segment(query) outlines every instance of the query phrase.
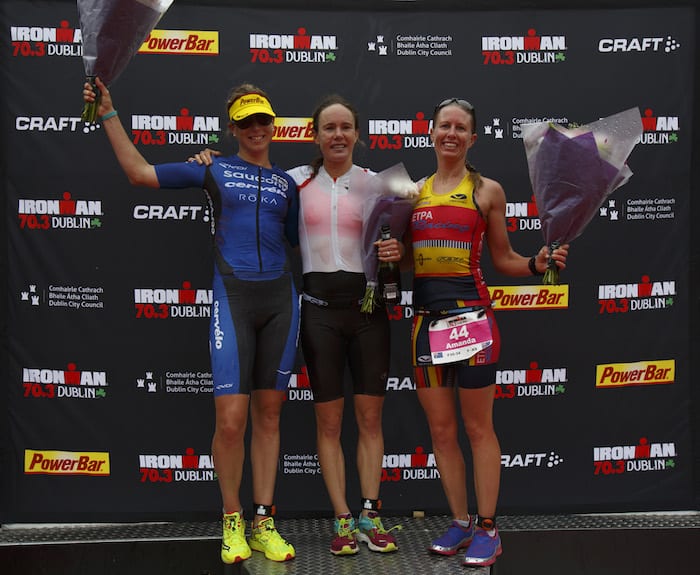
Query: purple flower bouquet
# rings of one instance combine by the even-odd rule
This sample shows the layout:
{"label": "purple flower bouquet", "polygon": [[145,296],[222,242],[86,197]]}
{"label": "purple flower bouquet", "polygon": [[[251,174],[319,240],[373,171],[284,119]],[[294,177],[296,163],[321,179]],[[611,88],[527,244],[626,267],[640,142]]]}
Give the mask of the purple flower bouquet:
{"label": "purple flower bouquet", "polygon": [[[522,131],[531,182],[545,240],[551,252],[562,244],[569,243],[580,235],[608,196],[616,189],[626,183],[632,175],[626,161],[643,133],[639,108],[633,108],[583,126],[568,129],[553,123],[546,122],[522,125]],[[547,271],[542,282],[553,286],[559,283],[558,268],[550,257]]]}
{"label": "purple flower bouquet", "polygon": [[85,104],[81,117],[84,122],[95,122],[95,117],[99,104],[99,92],[94,85],[94,79],[97,75],[107,86],[116,79],[139,49],[148,35],[174,0],[77,0],[83,48],[83,61],[87,79],[93,86],[97,95],[95,102]]}

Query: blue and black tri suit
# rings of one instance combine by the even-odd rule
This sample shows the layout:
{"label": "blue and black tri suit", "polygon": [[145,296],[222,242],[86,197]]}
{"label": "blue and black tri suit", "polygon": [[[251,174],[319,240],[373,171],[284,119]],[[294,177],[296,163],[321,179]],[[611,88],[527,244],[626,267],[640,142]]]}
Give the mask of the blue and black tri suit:
{"label": "blue and black tri suit", "polygon": [[213,213],[216,264],[213,277],[213,297],[210,327],[210,349],[215,396],[226,394],[249,394],[252,389],[286,389],[295,363],[299,324],[299,300],[287,260],[285,237],[291,246],[298,246],[298,192],[294,180],[275,165],[270,169],[247,163],[237,156],[213,158],[213,165],[207,167],[194,162],[155,165],[160,188],[200,187],[204,189],[210,200]]}

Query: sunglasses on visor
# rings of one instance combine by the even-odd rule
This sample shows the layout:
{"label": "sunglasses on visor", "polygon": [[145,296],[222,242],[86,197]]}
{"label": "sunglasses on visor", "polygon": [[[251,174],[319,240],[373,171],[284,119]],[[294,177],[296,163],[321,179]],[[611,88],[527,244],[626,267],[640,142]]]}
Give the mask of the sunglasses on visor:
{"label": "sunglasses on visor", "polygon": [[236,126],[241,129],[246,129],[250,127],[255,123],[261,126],[268,126],[272,123],[274,119],[272,116],[265,114],[254,114],[235,122]]}
{"label": "sunglasses on visor", "polygon": [[456,104],[470,112],[474,111],[473,105],[467,101],[463,99],[454,98],[450,98],[444,100],[435,107],[435,113],[444,107],[445,107],[451,104]]}

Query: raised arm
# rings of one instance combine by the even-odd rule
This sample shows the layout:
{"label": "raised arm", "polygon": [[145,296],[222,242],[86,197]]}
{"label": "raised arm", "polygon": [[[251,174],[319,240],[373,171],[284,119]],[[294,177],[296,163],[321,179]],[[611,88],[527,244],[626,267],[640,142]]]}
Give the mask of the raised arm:
{"label": "raised arm", "polygon": [[[103,118],[102,125],[108,137],[117,158],[122,168],[132,185],[158,188],[159,184],[154,166],[148,163],[132,142],[125,130],[113,105],[112,99],[108,89],[100,79],[96,77],[95,84],[101,92],[101,98],[97,113],[99,118]],[[85,83],[83,93],[84,99],[87,103],[95,101],[96,95],[90,83]],[[109,117],[104,118],[105,114]]]}

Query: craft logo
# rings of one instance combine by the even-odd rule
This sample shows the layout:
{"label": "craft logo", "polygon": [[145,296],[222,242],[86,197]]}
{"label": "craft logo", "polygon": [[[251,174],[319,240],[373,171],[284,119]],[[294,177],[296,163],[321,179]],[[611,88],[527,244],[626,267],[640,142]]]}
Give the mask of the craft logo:
{"label": "craft logo", "polygon": [[604,38],[599,40],[598,45],[598,51],[602,53],[648,53],[648,52],[669,54],[680,48],[681,44],[671,36],[619,38]]}
{"label": "craft logo", "polygon": [[134,288],[134,297],[136,318],[143,319],[192,318],[207,318],[211,316],[212,290],[208,289],[193,289],[189,281],[184,281],[181,288]]}
{"label": "craft logo", "polygon": [[563,309],[568,308],[569,289],[567,285],[555,285],[551,286],[537,285],[524,285],[522,286],[495,286],[489,287],[493,308],[498,311],[515,310]]}
{"label": "craft logo", "polygon": [[273,34],[251,33],[249,37],[249,47],[252,63],[271,64],[296,63],[331,63],[336,61],[338,46],[338,41],[336,35],[310,35],[304,27],[300,27],[295,34]]}
{"label": "craft logo", "polygon": [[540,230],[541,226],[537,206],[533,195],[529,202],[508,202],[506,205],[506,218],[507,228],[510,233],[521,231],[527,231]]}
{"label": "craft logo", "polygon": [[679,118],[675,116],[657,116],[652,109],[648,108],[643,111],[642,122],[643,132],[639,141],[642,144],[666,144],[677,143],[679,138],[678,134],[679,128]]}
{"label": "craft logo", "polygon": [[17,116],[15,119],[15,130],[22,132],[28,131],[59,132],[68,132],[89,131],[86,127],[87,124],[78,116],[73,117],[65,116],[56,117],[52,116],[45,117],[39,116]]}
{"label": "craft logo", "polygon": [[394,482],[410,480],[430,480],[439,479],[440,475],[436,466],[435,457],[433,453],[425,453],[422,447],[418,446],[414,453],[404,454],[385,454],[383,457],[381,482]]}
{"label": "craft logo", "polygon": [[565,394],[568,380],[567,369],[562,367],[558,368],[540,368],[537,362],[532,361],[528,369],[514,370],[497,370],[496,375],[496,382],[495,395],[496,399],[511,399],[517,397],[541,397]]}
{"label": "craft logo", "polygon": [[298,475],[321,475],[321,470],[317,454],[284,454],[282,458],[281,465],[283,474]]}
{"label": "craft logo", "polygon": [[424,112],[417,112],[414,119],[369,119],[368,126],[369,149],[392,150],[429,148],[433,146],[429,133],[432,127],[432,119],[426,118]]}
{"label": "craft logo", "polygon": [[623,205],[619,205],[616,199],[609,198],[599,209],[599,216],[610,221],[614,222],[626,220],[644,221],[648,223],[661,220],[670,221],[675,220],[675,198],[628,198]]}
{"label": "craft logo", "polygon": [[306,366],[302,366],[299,374],[293,373],[290,378],[287,391],[287,399],[291,401],[313,401],[313,393],[310,387],[310,383]]}
{"label": "craft logo", "polygon": [[213,381],[211,372],[191,371],[167,371],[161,376],[155,376],[153,371],[145,371],[143,375],[136,378],[136,389],[150,394],[154,394],[160,391],[170,394],[188,395],[209,394],[213,393]]}
{"label": "craft logo", "polygon": [[219,31],[161,30],[154,29],[147,37],[138,51],[139,54],[197,55],[213,56],[219,54]]}
{"label": "craft logo", "polygon": [[80,29],[71,27],[69,20],[61,20],[58,27],[22,26],[10,26],[10,33],[12,53],[13,57],[33,57],[64,56],[69,57],[82,56],[82,35]]}
{"label": "craft logo", "polygon": [[26,449],[24,459],[24,474],[71,475],[110,476],[110,460],[108,452],[81,452],[34,450]]}
{"label": "craft logo", "polygon": [[551,469],[563,463],[564,459],[553,451],[547,453],[543,452],[537,453],[509,454],[501,454],[501,463],[502,467],[511,469],[516,468],[530,468],[534,467],[539,468],[545,467]]}
{"label": "craft logo", "polygon": [[675,381],[675,360],[649,360],[632,363],[620,364],[601,364],[596,366],[596,388],[606,388],[630,386],[670,384]]}
{"label": "craft logo", "polygon": [[104,288],[96,286],[63,286],[50,284],[46,289],[40,291],[36,284],[31,284],[20,290],[20,301],[28,304],[33,307],[40,307],[43,302],[50,307],[84,311],[88,310],[105,309],[103,300]]}
{"label": "craft logo", "polygon": [[60,199],[18,199],[18,214],[20,229],[42,230],[71,229],[89,230],[100,228],[102,224],[101,216],[104,216],[101,200],[78,200],[73,198],[70,192],[65,191]]}
{"label": "craft logo", "polygon": [[536,29],[532,28],[527,31],[526,36],[482,36],[481,41],[481,47],[484,65],[548,64],[563,63],[566,59],[565,53],[567,49],[566,36],[538,35]]}
{"label": "craft logo", "polygon": [[132,214],[134,220],[182,221],[196,221],[200,220],[206,223],[211,223],[211,212],[209,206],[193,205],[174,205],[147,204],[143,205],[135,205]]}
{"label": "craft logo", "polygon": [[673,306],[676,291],[675,280],[652,282],[650,276],[643,275],[640,283],[598,285],[598,292],[599,314],[625,313],[650,310],[667,309]]}
{"label": "craft logo", "polygon": [[621,474],[627,472],[649,472],[671,470],[675,468],[676,447],[674,443],[650,443],[647,438],[642,437],[637,445],[625,445],[593,447],[594,475],[608,475]]}
{"label": "craft logo", "polygon": [[32,368],[23,367],[22,376],[22,383],[24,390],[24,397],[39,398],[56,398],[97,399],[106,397],[107,378],[105,372],[97,371],[77,370],[76,363],[69,363],[66,369]]}
{"label": "craft logo", "polygon": [[185,449],[185,454],[166,455],[150,454],[139,454],[139,470],[141,483],[151,483],[196,482],[215,481],[217,477],[214,469],[213,457],[209,455],[197,455],[192,447]]}
{"label": "craft logo", "polygon": [[276,117],[274,121],[274,130],[272,140],[276,142],[297,143],[314,143],[313,122],[313,118],[297,117]]}
{"label": "craft logo", "polygon": [[399,33],[387,42],[384,34],[377,35],[367,43],[367,51],[381,56],[387,56],[391,54],[399,57],[438,58],[451,57],[453,53],[453,37],[449,35],[434,34],[430,33],[406,35]]}
{"label": "craft logo", "polygon": [[415,391],[416,387],[415,383],[412,378],[408,376],[402,377],[388,377],[386,387],[387,390],[396,391]]}

